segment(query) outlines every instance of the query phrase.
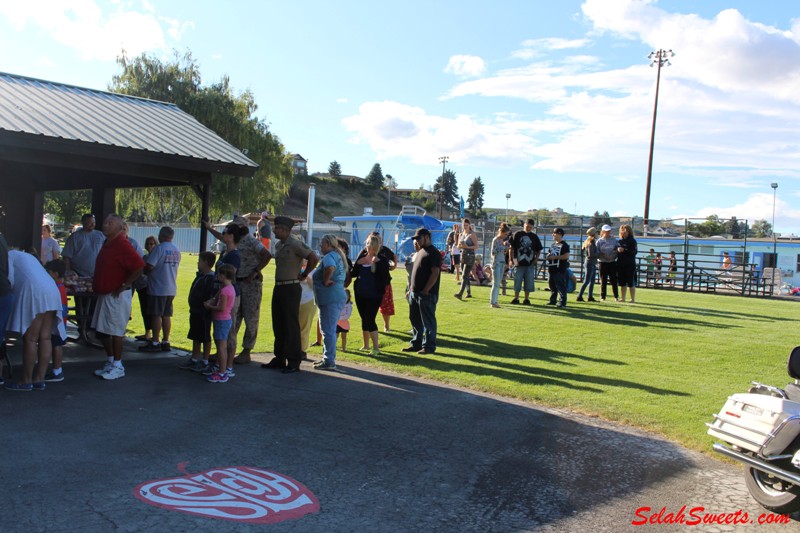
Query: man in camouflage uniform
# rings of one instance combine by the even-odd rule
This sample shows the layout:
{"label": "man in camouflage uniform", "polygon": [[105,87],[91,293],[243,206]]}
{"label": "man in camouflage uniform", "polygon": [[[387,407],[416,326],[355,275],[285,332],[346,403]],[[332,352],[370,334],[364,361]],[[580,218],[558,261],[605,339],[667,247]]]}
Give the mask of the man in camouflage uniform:
{"label": "man in camouflage uniform", "polygon": [[[251,351],[256,344],[262,297],[263,276],[261,270],[268,264],[272,257],[269,251],[248,230],[248,235],[241,238],[238,247],[241,263],[236,275],[241,295],[240,309],[233,327],[237,334],[243,320],[245,324],[245,331],[242,343],[242,351],[233,359],[236,364],[246,364],[251,362]],[[233,218],[233,223],[249,229],[248,221],[243,217],[237,216]],[[221,239],[221,234],[214,229],[208,221],[203,224],[217,239]]]}

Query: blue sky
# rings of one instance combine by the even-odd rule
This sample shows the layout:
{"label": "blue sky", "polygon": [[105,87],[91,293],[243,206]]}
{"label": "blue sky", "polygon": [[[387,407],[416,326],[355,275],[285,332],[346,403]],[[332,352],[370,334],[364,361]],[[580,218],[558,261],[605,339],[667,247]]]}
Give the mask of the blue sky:
{"label": "blue sky", "polygon": [[464,197],[472,180],[480,175],[486,186],[485,205],[504,208],[509,192],[511,209],[556,208],[586,214],[606,210],[615,215],[642,216],[656,74],[646,57],[654,49],[674,49],[673,65],[662,69],[650,210],[651,218],[718,215],[772,221],[773,192],[769,184],[777,181],[776,232],[800,234],[800,136],[800,21],[796,1],[585,0],[409,1],[402,2],[326,1],[80,0],[0,1],[0,71],[104,90],[118,69],[114,60],[123,46],[131,56],[143,52],[167,59],[173,50],[192,51],[207,84],[227,74],[236,90],[252,89],[264,117],[289,150],[308,158],[310,171],[323,171],[336,159],[346,174],[366,175],[376,161],[405,188],[431,185],[442,170],[437,158],[446,154]]}

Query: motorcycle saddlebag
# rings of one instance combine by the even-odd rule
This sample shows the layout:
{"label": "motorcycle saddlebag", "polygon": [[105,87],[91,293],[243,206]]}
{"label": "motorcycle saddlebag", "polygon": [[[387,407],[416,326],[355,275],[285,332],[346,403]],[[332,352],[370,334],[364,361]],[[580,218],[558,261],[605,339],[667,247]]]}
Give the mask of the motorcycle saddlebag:
{"label": "motorcycle saddlebag", "polygon": [[764,456],[779,454],[800,434],[800,403],[777,397],[760,394],[742,394],[731,395],[720,412],[714,416],[714,422],[706,425],[709,427],[708,434],[728,443]]}

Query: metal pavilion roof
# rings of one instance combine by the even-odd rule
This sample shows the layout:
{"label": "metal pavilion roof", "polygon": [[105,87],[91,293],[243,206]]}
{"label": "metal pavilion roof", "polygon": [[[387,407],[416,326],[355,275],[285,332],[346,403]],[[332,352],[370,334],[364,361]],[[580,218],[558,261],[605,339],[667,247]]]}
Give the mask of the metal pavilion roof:
{"label": "metal pavilion roof", "polygon": [[239,170],[232,173],[252,175],[258,165],[190,115],[172,104],[114,93],[83,88],[0,72],[0,134],[5,132],[98,145],[135,150],[145,156],[147,152],[223,164],[217,171]]}

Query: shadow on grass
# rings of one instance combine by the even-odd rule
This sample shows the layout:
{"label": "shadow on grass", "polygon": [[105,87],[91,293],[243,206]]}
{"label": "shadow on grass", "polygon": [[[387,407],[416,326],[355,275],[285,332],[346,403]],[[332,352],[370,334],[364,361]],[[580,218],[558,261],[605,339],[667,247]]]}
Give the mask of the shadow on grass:
{"label": "shadow on grass", "polygon": [[[708,321],[689,318],[685,316],[672,316],[644,315],[633,310],[641,305],[637,303],[632,305],[629,310],[623,310],[618,307],[602,306],[589,306],[569,302],[566,309],[556,308],[552,306],[507,306],[515,311],[568,318],[584,319],[614,325],[620,325],[628,327],[648,327],[657,326],[664,329],[691,331],[695,327],[722,329],[740,328],[745,326],[730,324],[722,324]],[[630,304],[619,304],[619,306],[625,305],[630,307]]]}
{"label": "shadow on grass", "polygon": [[[381,358],[399,366],[412,366],[445,373],[450,372],[458,372],[507,380],[524,385],[558,386],[570,389],[601,393],[605,390],[596,386],[617,387],[641,390],[648,393],[661,396],[690,396],[687,393],[660,388],[625,380],[545,369],[512,362],[492,360],[481,357],[480,351],[474,356],[449,353],[448,348],[456,348],[475,353],[475,344],[449,340],[439,345],[435,355],[422,357],[414,355],[408,356],[385,352]],[[566,358],[587,358],[550,350],[534,349],[535,355],[531,358],[535,361],[560,361]],[[519,350],[519,346],[512,345],[496,341],[484,341],[484,355],[496,355]],[[477,364],[460,364],[457,360],[469,361]],[[453,337],[448,335],[440,335],[441,339]]]}
{"label": "shadow on grass", "polygon": [[778,317],[726,311],[711,308],[668,305],[646,302],[640,302],[634,305],[645,307],[662,309],[666,311],[697,314],[719,318],[738,319],[750,321],[754,320],[766,322],[785,321],[793,321],[795,319]]}

